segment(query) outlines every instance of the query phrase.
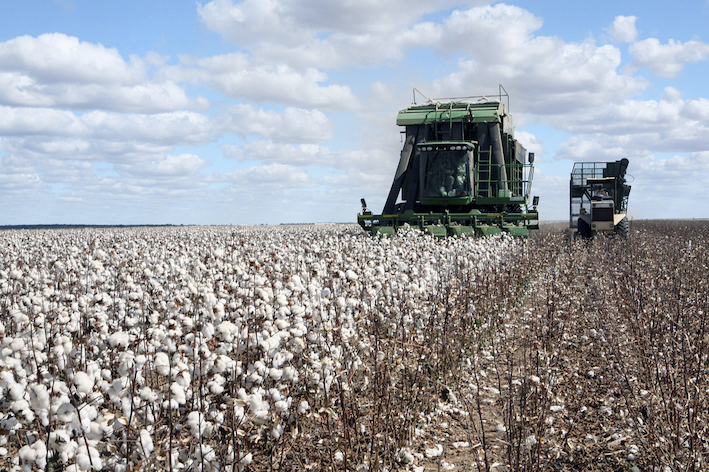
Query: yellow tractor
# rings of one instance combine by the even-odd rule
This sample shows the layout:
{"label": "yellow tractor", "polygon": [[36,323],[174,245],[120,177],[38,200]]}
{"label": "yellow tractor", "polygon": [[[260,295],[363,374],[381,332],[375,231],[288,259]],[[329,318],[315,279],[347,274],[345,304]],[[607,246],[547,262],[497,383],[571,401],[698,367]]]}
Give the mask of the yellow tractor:
{"label": "yellow tractor", "polygon": [[626,182],[625,176],[629,162],[627,158],[612,162],[575,162],[571,175],[570,184],[570,229],[576,229],[575,236],[590,238],[598,233],[615,234],[627,239],[629,235],[629,221],[627,217],[627,211],[628,199],[631,188]]}

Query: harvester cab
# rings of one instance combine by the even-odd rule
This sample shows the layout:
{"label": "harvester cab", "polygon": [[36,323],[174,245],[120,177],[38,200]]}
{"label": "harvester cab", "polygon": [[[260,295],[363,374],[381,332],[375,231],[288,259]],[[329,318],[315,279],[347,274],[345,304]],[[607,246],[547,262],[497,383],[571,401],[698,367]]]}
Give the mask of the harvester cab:
{"label": "harvester cab", "polygon": [[475,235],[496,234],[504,231],[516,236],[527,236],[530,229],[538,229],[537,197],[530,206],[530,194],[533,171],[534,153],[529,153],[515,140],[511,119],[502,103],[502,97],[510,98],[501,86],[498,100],[491,100],[486,97],[470,97],[442,102],[430,100],[424,105],[414,105],[399,112],[396,124],[405,127],[405,139],[397,170],[382,213],[377,215],[367,210],[363,199],[363,211],[358,216],[358,224],[373,235],[394,233],[404,226],[416,227],[438,237],[468,234]]}
{"label": "harvester cab", "polygon": [[625,238],[629,238],[629,221],[627,217],[627,205],[631,186],[627,185],[625,177],[629,162],[627,158],[612,162],[583,162],[575,163],[571,174],[570,185],[570,228],[577,230],[574,234],[585,238],[589,238],[598,233],[617,234]]}

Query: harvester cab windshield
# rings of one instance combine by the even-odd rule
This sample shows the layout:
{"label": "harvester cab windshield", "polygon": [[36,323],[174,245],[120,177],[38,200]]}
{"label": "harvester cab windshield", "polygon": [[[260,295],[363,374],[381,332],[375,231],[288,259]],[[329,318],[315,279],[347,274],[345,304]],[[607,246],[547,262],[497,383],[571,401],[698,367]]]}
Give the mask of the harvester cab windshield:
{"label": "harvester cab windshield", "polygon": [[425,105],[414,105],[398,112],[397,124],[404,127],[405,139],[397,170],[382,213],[377,216],[364,209],[358,216],[358,223],[371,234],[392,234],[404,226],[417,227],[438,237],[467,234],[484,235],[506,232],[516,236],[527,236],[530,229],[539,229],[536,205],[530,207],[530,196],[534,155],[528,152],[514,139],[514,128],[502,102],[503,97],[509,98],[500,86],[499,100],[491,100],[485,97],[470,97],[443,102],[430,100]]}
{"label": "harvester cab windshield", "polygon": [[450,198],[456,198],[469,199],[473,197],[473,191],[471,170],[475,168],[473,155],[474,143],[421,143],[417,148],[420,160],[420,173],[419,180],[421,184],[420,197],[424,199],[441,199],[438,203],[445,205],[450,203]]}

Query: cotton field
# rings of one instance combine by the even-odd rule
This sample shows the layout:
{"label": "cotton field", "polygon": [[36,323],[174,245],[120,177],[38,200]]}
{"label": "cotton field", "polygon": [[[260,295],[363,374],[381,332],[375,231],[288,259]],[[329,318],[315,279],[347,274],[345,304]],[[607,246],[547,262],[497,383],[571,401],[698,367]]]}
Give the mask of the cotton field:
{"label": "cotton field", "polygon": [[402,430],[390,432],[399,440],[409,435],[417,409],[425,409],[427,401],[410,392],[409,418],[391,417],[387,397],[395,379],[422,376],[419,359],[406,366],[407,344],[425,344],[440,315],[431,294],[447,286],[452,272],[465,273],[471,283],[520,249],[522,244],[509,238],[451,240],[443,244],[414,232],[394,240],[373,240],[350,225],[259,228],[172,228],[3,231],[2,235],[0,393],[0,462],[11,469],[124,470],[144,469],[239,470],[277,465],[316,468],[375,468],[388,461],[394,443],[379,433],[395,425]]}
{"label": "cotton field", "polygon": [[546,229],[526,241],[504,236],[437,240],[412,230],[390,239],[372,239],[354,225],[11,230],[0,232],[0,470],[198,470],[202,471],[271,470],[615,470],[704,470],[707,464],[707,353],[707,224],[695,223],[681,229],[636,221],[631,240],[570,241],[562,230]]}

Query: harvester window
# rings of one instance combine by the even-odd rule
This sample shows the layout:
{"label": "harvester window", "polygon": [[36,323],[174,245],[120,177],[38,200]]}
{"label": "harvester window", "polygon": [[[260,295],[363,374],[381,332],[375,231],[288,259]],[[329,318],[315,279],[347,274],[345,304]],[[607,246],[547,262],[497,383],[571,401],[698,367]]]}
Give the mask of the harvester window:
{"label": "harvester window", "polygon": [[471,195],[470,162],[472,154],[467,148],[460,150],[438,150],[434,148],[421,153],[421,167],[422,171],[421,180],[422,184],[420,198],[463,197]]}

